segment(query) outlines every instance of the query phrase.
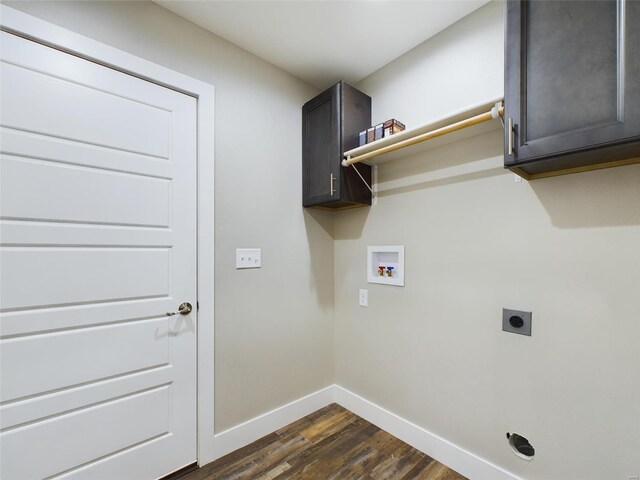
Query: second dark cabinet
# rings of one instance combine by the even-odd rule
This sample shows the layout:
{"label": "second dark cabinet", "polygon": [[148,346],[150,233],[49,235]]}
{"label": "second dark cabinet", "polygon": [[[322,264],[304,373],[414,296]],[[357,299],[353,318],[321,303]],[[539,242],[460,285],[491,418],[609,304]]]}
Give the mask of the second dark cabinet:
{"label": "second dark cabinet", "polygon": [[640,160],[640,141],[640,1],[610,0],[570,0],[546,1],[508,0],[506,16],[505,123],[513,127],[505,129],[505,166],[529,178],[636,162]]}
{"label": "second dark cabinet", "polygon": [[339,82],[305,104],[302,109],[302,146],[303,206],[337,209],[371,205],[371,194],[367,186],[358,175],[359,171],[367,183],[371,185],[371,166],[363,164],[357,165],[358,173],[351,167],[342,167],[343,152],[358,146],[358,133],[371,125],[371,98],[353,87],[343,82]]}

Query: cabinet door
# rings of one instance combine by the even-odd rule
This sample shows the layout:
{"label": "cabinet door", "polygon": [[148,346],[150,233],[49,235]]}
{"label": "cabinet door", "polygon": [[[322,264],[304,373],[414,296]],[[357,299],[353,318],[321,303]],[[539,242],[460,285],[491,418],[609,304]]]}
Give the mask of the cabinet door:
{"label": "cabinet door", "polygon": [[513,151],[509,154],[509,129],[505,137],[505,164],[509,166],[573,152],[625,143],[640,135],[640,45],[638,31],[640,23],[640,2],[620,0],[585,0],[543,1],[509,0],[507,4],[506,67],[505,95],[506,119],[513,123]]}
{"label": "cabinet door", "polygon": [[340,91],[338,84],[308,102],[303,108],[303,206],[310,206],[329,202],[340,199],[340,187],[339,174],[341,153],[340,124]]}

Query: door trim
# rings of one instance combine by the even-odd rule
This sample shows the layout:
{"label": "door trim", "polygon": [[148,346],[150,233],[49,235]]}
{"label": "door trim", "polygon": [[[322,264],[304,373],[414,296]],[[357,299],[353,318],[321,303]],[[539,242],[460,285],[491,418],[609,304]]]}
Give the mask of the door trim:
{"label": "door trim", "polygon": [[199,307],[197,315],[197,459],[201,466],[214,460],[214,287],[214,86],[141,58],[19,11],[5,5],[0,5],[0,28],[6,31],[139,78],[197,98],[197,292]]}

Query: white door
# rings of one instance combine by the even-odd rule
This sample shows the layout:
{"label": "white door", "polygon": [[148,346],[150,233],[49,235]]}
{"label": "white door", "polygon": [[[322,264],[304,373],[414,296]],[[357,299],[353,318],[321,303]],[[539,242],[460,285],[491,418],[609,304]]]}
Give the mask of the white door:
{"label": "white door", "polygon": [[[55,478],[127,480],[159,478],[196,460],[196,99],[93,62],[3,32],[1,40],[1,70],[0,259],[0,371],[0,476],[3,480]],[[165,312],[175,312],[183,301],[195,307],[191,314],[166,316]]]}

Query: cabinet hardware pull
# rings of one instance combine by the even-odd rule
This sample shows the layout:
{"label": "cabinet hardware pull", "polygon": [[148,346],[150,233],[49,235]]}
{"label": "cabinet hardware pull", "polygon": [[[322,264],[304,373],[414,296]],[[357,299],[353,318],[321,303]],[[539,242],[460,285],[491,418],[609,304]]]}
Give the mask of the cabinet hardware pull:
{"label": "cabinet hardware pull", "polygon": [[513,155],[513,139],[514,141],[513,135],[514,137],[513,128],[513,120],[510,116],[508,119],[508,154],[509,156]]}
{"label": "cabinet hardware pull", "polygon": [[332,172],[330,175],[330,196],[333,196],[335,192],[334,185],[334,179],[335,181],[334,175]]}

